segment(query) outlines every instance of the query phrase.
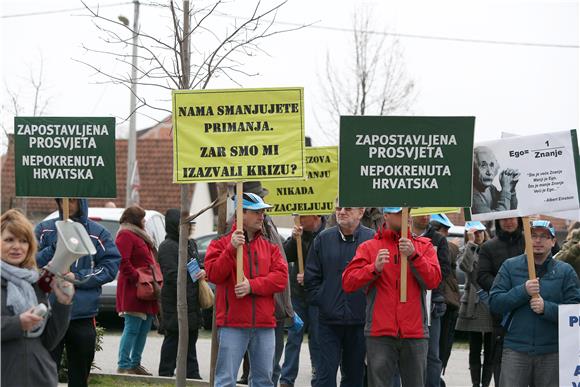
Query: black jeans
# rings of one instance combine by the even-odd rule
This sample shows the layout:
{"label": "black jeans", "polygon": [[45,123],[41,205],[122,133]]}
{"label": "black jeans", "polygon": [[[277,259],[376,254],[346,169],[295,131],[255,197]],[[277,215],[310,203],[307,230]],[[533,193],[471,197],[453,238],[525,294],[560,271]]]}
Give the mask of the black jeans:
{"label": "black jeans", "polygon": [[95,353],[96,335],[95,322],[94,318],[81,319],[71,320],[67,331],[63,339],[55,348],[51,353],[52,358],[54,359],[59,370],[63,351],[66,347],[68,374],[68,387],[84,387],[88,386],[88,378]]}
{"label": "black jeans", "polygon": [[[165,335],[161,350],[159,369],[159,376],[166,376],[170,377],[174,376],[176,366],[176,362],[178,347],[179,335],[177,331],[171,331],[167,330]],[[187,359],[186,378],[191,379],[201,379],[197,357],[196,348],[196,344],[198,337],[198,330],[190,330],[189,333]]]}

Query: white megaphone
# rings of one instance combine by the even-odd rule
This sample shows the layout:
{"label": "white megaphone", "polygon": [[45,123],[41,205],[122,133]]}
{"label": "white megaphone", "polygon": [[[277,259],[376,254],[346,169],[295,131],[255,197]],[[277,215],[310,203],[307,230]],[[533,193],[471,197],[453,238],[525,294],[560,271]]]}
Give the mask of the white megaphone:
{"label": "white megaphone", "polygon": [[[56,250],[52,260],[43,268],[45,271],[38,282],[40,287],[46,292],[50,292],[50,285],[53,275],[68,281],[63,275],[69,272],[72,264],[82,256],[96,254],[96,249],[82,224],[69,220],[56,222],[57,238]],[[74,283],[77,281],[69,281]]]}

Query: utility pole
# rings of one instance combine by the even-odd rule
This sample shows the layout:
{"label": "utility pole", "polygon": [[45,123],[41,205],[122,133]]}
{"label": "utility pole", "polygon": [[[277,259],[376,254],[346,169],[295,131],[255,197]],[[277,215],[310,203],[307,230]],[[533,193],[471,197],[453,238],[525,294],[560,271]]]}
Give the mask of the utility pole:
{"label": "utility pole", "polygon": [[136,157],[136,116],[135,112],[136,106],[137,84],[137,49],[139,30],[139,6],[140,4],[138,0],[134,0],[133,34],[132,51],[131,87],[130,102],[129,134],[128,138],[127,161],[126,194],[125,206],[128,207],[134,204],[131,197],[132,189],[132,179],[135,173]]}

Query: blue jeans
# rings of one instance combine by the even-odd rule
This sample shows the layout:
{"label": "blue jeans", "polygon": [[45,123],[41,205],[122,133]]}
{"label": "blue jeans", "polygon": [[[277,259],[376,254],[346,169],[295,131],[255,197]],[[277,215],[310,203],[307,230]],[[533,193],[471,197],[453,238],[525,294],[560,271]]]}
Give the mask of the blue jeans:
{"label": "blue jeans", "polygon": [[124,328],[120,342],[118,356],[118,367],[124,369],[133,368],[140,365],[141,359],[148,333],[151,329],[152,321],[153,320],[151,315],[147,315],[146,320],[130,315],[124,315]]}
{"label": "blue jeans", "polygon": [[215,383],[215,387],[235,387],[238,373],[244,354],[247,349],[249,355],[250,367],[249,383],[250,387],[273,387],[272,379],[275,344],[275,337],[274,328],[240,328],[220,327],[218,332],[219,340],[219,348],[216,366]]}
{"label": "blue jeans", "polygon": [[318,307],[309,305],[303,300],[297,298],[292,300],[294,311],[302,318],[304,325],[300,331],[293,331],[289,330],[285,349],[284,360],[280,382],[285,384],[294,385],[299,369],[299,361],[301,345],[303,340],[304,331],[308,329],[308,342],[311,364],[314,372],[311,385],[315,385],[316,375],[316,371],[319,366],[320,349],[318,343],[318,316],[319,314]]}
{"label": "blue jeans", "polygon": [[427,359],[426,382],[425,387],[440,387],[442,364],[439,354],[439,345],[441,329],[441,317],[435,317],[431,313],[431,324],[429,327],[429,336]]}
{"label": "blue jeans", "polygon": [[316,387],[336,387],[337,372],[340,365],[341,375],[340,387],[359,387],[363,385],[364,373],[364,361],[366,350],[366,346],[364,334],[364,325],[336,325],[326,324],[321,322],[319,326],[320,366],[317,370],[317,374]]}

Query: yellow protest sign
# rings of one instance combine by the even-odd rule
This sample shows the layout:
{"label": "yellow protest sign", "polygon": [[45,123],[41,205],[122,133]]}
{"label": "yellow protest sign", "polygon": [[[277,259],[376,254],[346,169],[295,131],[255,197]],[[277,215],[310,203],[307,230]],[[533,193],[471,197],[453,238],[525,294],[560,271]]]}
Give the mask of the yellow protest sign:
{"label": "yellow protest sign", "polygon": [[174,142],[174,183],[189,183],[201,181],[241,181],[298,178],[304,177],[304,127],[303,88],[270,88],[266,89],[194,90],[174,90],[172,94]]}
{"label": "yellow protest sign", "polygon": [[456,207],[424,207],[422,208],[415,208],[411,209],[411,211],[410,215],[413,216],[417,216],[437,214],[446,213],[459,213],[461,209],[462,208]]}
{"label": "yellow protest sign", "polygon": [[274,207],[267,212],[272,215],[290,215],[296,213],[302,215],[322,215],[332,213],[334,209],[334,202],[338,193],[338,146],[305,148],[306,173],[307,179],[303,180],[292,180],[266,181],[262,182],[262,186],[268,189],[269,193],[265,198],[266,202]]}

